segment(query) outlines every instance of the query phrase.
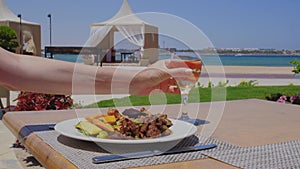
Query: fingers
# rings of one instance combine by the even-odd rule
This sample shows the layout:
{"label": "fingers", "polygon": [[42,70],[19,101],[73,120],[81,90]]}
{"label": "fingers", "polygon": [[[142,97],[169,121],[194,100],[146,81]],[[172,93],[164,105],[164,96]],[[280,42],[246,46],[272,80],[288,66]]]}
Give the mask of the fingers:
{"label": "fingers", "polygon": [[181,68],[179,67],[184,68],[188,68],[188,66],[185,62],[185,61],[178,59],[173,59],[171,60],[165,60],[166,67],[170,69],[177,68]]}
{"label": "fingers", "polygon": [[172,76],[170,77],[176,78],[174,79],[178,81],[183,80],[195,81],[197,80],[193,73],[192,69],[186,68],[173,68],[175,69],[171,69],[167,70],[169,71],[168,73]]}
{"label": "fingers", "polygon": [[146,95],[153,92],[154,91],[158,91],[168,93],[180,93],[180,91],[178,87],[177,86],[177,82],[180,81],[191,81],[196,82],[198,79],[199,75],[195,76],[192,69],[188,67],[188,65],[182,60],[177,60],[173,59],[175,60],[168,60],[160,61],[152,65],[143,71],[143,75],[149,78],[147,79],[150,79],[145,81],[147,82],[151,81],[148,86],[148,88],[144,81],[143,83],[145,88],[142,91],[141,89],[139,94]]}
{"label": "fingers", "polygon": [[160,90],[166,93],[168,93],[179,94],[180,92],[179,88],[177,87],[177,83],[175,79],[174,78],[170,78],[166,80],[161,83],[160,84],[159,86]]}
{"label": "fingers", "polygon": [[166,67],[170,69],[175,68],[185,68],[196,69],[200,69],[201,71],[202,65],[202,61],[200,60],[180,60],[176,59],[178,60],[169,60],[165,61],[165,63]]}
{"label": "fingers", "polygon": [[158,84],[150,87],[149,88],[145,88],[138,93],[136,94],[141,95],[145,95],[161,93],[167,93],[176,94],[180,94],[180,90],[179,89],[176,81],[175,78],[174,78],[171,77],[165,80],[164,80]]}

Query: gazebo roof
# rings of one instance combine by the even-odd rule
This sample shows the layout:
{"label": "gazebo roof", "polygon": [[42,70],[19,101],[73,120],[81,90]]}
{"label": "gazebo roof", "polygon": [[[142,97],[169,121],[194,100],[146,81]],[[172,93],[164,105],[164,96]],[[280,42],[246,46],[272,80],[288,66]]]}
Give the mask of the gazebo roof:
{"label": "gazebo roof", "polygon": [[[3,21],[9,21],[16,22],[20,22],[20,18],[11,11],[6,5],[4,1],[5,0],[0,0],[0,22]],[[30,22],[22,19],[22,23],[32,24],[36,25],[40,25],[38,23]]]}
{"label": "gazebo roof", "polygon": [[98,23],[94,23],[90,25],[92,26],[96,26],[111,25],[140,25],[145,24],[150,25],[141,19],[137,16],[135,14],[132,10],[128,2],[128,0],[124,0],[122,5],[118,12],[111,18],[109,20],[102,22]]}

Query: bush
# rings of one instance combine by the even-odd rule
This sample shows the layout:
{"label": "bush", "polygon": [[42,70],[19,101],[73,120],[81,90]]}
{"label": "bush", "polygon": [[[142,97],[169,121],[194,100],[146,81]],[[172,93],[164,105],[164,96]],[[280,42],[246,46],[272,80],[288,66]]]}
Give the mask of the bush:
{"label": "bush", "polygon": [[258,84],[257,80],[251,80],[247,82],[247,81],[242,80],[238,85],[238,87],[253,87],[257,85]]}
{"label": "bush", "polygon": [[300,59],[292,59],[294,60],[290,61],[290,64],[294,66],[294,69],[291,71],[297,74],[299,74],[300,72]]}
{"label": "bush", "polygon": [[19,46],[18,42],[17,42],[13,40],[17,39],[17,35],[15,31],[11,28],[7,26],[0,26],[0,47],[2,47],[2,48],[11,52],[14,52],[15,54],[16,50],[15,49]]}
{"label": "bush", "polygon": [[291,103],[295,104],[299,104],[300,106],[300,92],[299,94],[291,96],[289,99]]}
{"label": "bush", "polygon": [[73,104],[73,100],[70,96],[60,95],[56,95],[37,93],[25,92],[21,92],[16,100],[18,101],[16,107],[13,111],[31,111],[50,110],[58,110],[67,109],[71,108]]}
{"label": "bush", "polygon": [[270,95],[266,97],[266,99],[272,101],[276,101],[282,96],[284,96],[280,93],[275,93],[277,94],[270,94]]}

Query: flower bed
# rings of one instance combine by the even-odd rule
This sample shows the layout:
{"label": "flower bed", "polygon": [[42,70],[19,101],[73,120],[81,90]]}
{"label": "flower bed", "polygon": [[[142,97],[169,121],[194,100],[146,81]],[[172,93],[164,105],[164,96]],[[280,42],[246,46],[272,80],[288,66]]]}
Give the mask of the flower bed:
{"label": "flower bed", "polygon": [[55,95],[38,93],[26,92],[21,92],[15,100],[17,100],[18,101],[16,106],[13,111],[30,111],[49,110],[58,110],[67,109],[71,108],[73,104],[73,100],[70,96],[60,95]]}
{"label": "flower bed", "polygon": [[283,95],[279,93],[275,94],[271,94],[271,95],[266,97],[267,100],[274,101],[281,103],[289,103],[296,104],[300,105],[300,93],[295,95],[289,96]]}

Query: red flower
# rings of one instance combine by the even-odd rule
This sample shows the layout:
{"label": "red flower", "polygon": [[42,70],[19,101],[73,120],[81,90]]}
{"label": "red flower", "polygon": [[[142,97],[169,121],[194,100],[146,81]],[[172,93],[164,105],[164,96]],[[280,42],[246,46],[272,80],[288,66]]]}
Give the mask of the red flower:
{"label": "red flower", "polygon": [[18,101],[17,104],[16,108],[13,110],[18,111],[31,111],[50,110],[58,110],[67,109],[73,106],[73,101],[71,97],[70,96],[60,95],[56,95],[37,93],[25,92],[21,92],[16,100]]}

